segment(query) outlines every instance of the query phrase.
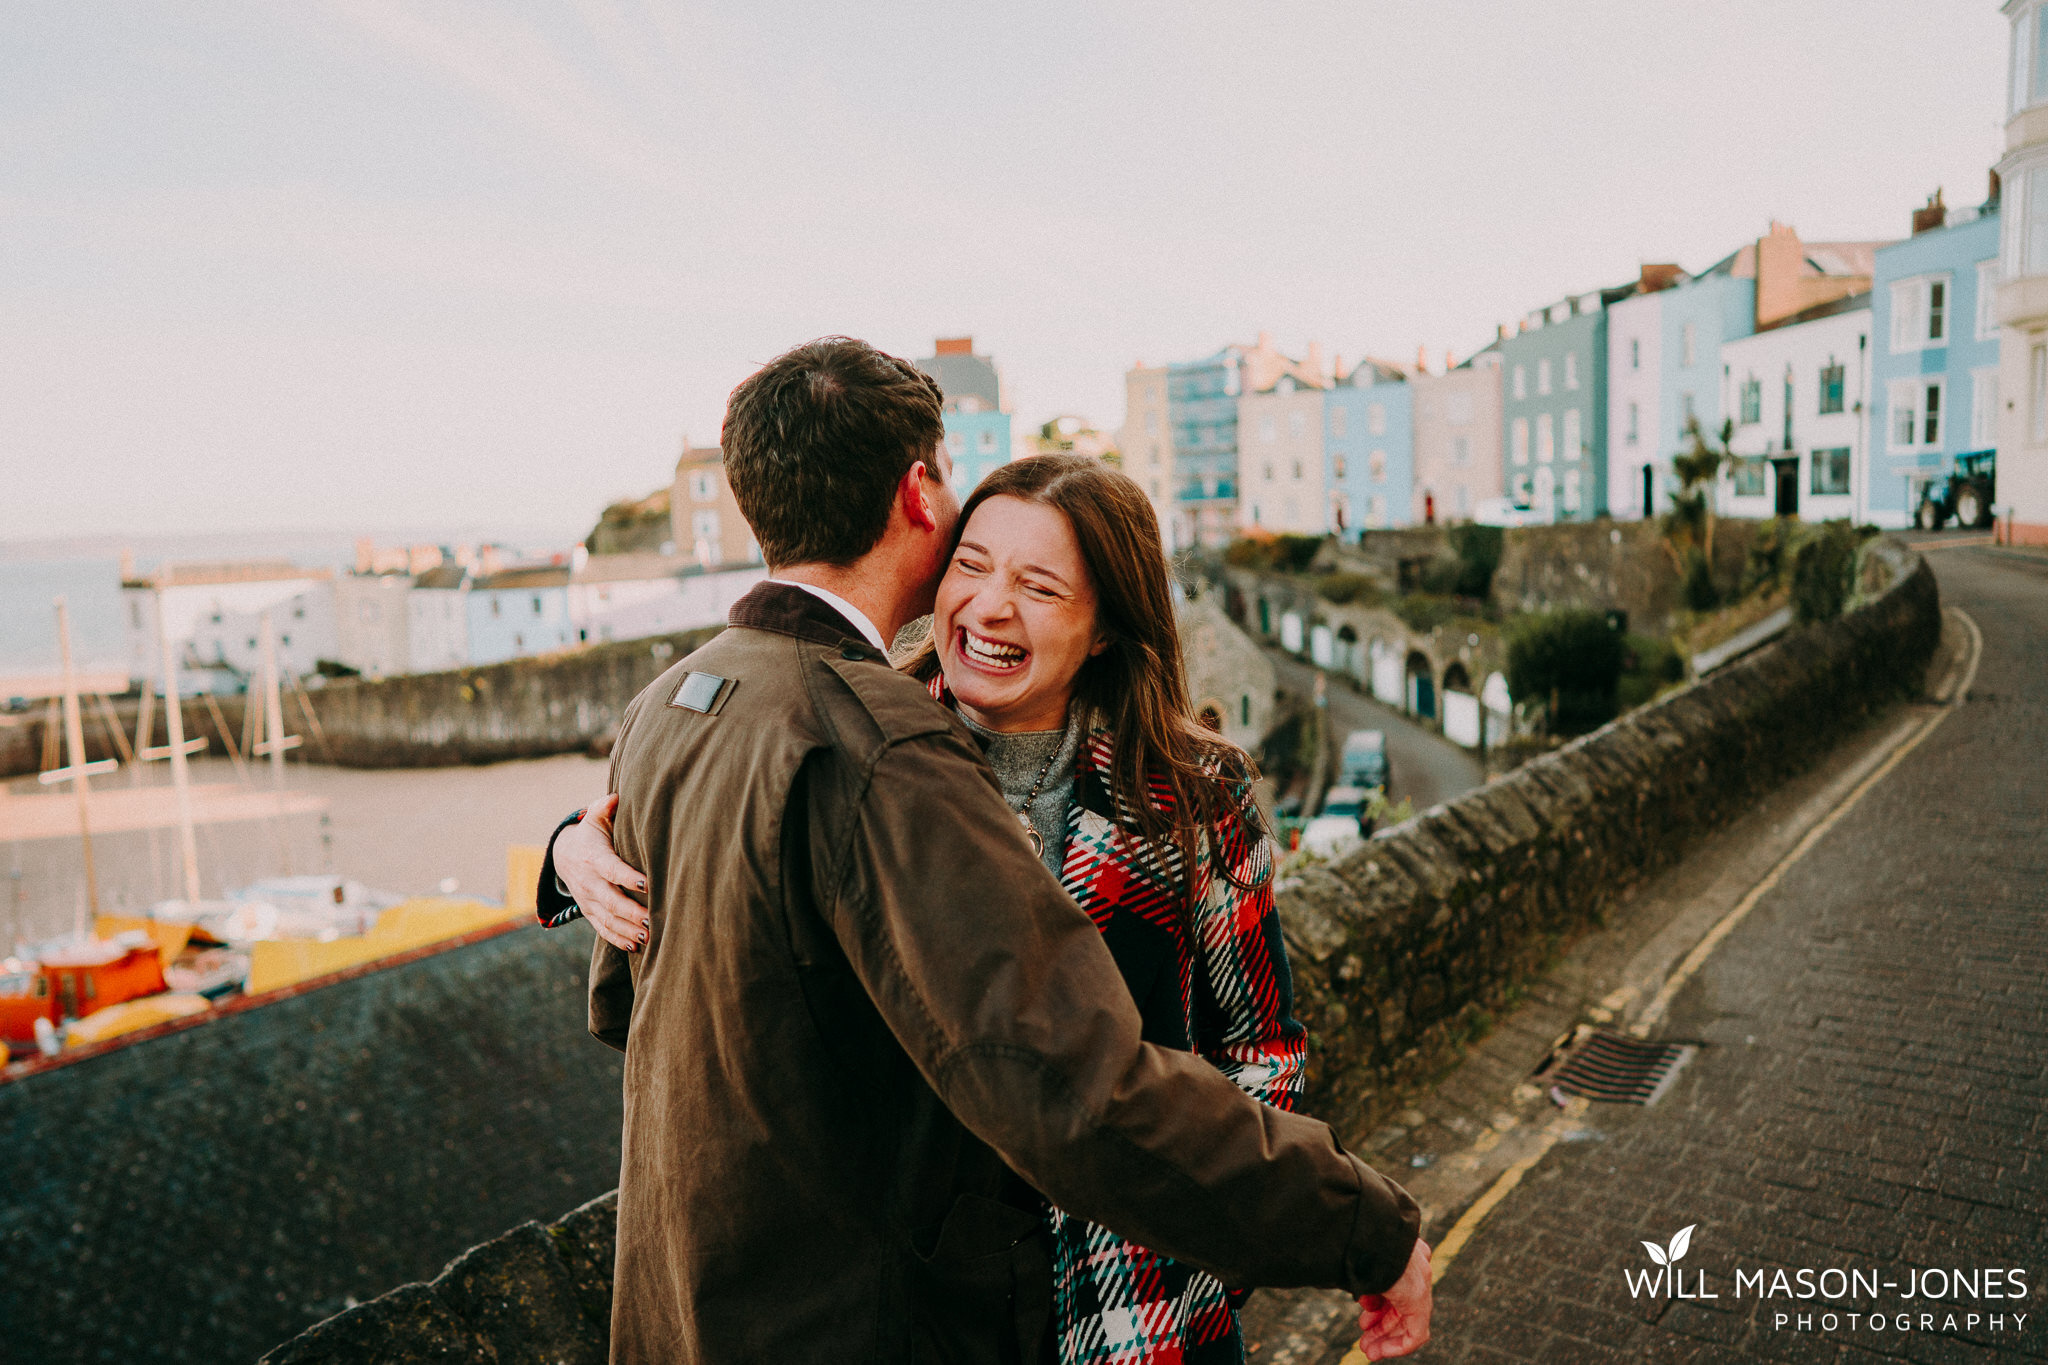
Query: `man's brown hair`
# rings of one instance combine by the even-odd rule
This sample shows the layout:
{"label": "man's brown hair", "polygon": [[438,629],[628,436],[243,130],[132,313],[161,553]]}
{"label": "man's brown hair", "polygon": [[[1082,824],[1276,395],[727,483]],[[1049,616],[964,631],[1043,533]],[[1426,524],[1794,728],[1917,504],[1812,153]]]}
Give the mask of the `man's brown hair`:
{"label": "man's brown hair", "polygon": [[770,567],[812,563],[846,565],[871,550],[885,532],[897,485],[914,462],[932,462],[944,437],[940,387],[918,367],[855,339],[835,335],[805,343],[772,360],[732,391],[722,435],[723,459],[732,492]]}

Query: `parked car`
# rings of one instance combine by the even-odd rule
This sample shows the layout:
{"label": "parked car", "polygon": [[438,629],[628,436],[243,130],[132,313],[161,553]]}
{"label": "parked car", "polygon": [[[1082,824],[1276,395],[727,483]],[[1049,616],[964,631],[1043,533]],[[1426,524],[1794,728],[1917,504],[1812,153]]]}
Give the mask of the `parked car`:
{"label": "parked car", "polygon": [[1363,841],[1371,832],[1366,812],[1370,795],[1358,787],[1336,786],[1328,791],[1320,814],[1304,828],[1300,846],[1334,860],[1343,856]]}
{"label": "parked car", "polygon": [[1531,508],[1518,506],[1506,498],[1480,499],[1475,508],[1473,519],[1477,524],[1509,528],[1516,528],[1539,524],[1539,519]]}
{"label": "parked car", "polygon": [[1339,788],[1358,788],[1370,794],[1376,791],[1384,796],[1388,791],[1391,773],[1384,732],[1377,730],[1362,729],[1353,731],[1346,737],[1341,750],[1337,782]]}

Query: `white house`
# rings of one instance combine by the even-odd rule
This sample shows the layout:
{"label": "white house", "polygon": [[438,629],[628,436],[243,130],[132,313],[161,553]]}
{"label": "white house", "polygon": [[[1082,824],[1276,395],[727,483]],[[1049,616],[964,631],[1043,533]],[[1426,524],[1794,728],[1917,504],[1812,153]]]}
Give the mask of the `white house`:
{"label": "white house", "polygon": [[330,569],[308,569],[283,561],[166,564],[147,577],[124,577],[122,587],[130,678],[160,685],[162,664],[157,615],[160,603],[166,630],[182,669],[213,673],[209,686],[215,691],[238,691],[260,672],[262,658],[260,620],[266,611],[271,617],[281,675],[297,676],[312,672],[317,660],[337,657],[333,580]]}
{"label": "white house", "polygon": [[413,579],[405,572],[356,573],[339,576],[334,583],[337,645],[336,660],[368,677],[377,678],[412,672],[409,613]]}
{"label": "white house", "polygon": [[768,575],[765,567],[708,570],[684,556],[640,553],[578,557],[570,576],[567,608],[579,642],[596,642],[671,633],[724,623],[732,604]]}
{"label": "white house", "polygon": [[1626,297],[1608,308],[1608,497],[1611,514],[1619,519],[1641,519],[1659,514],[1657,491],[1669,483],[1669,468],[1660,399],[1663,387],[1663,337],[1665,290]]}
{"label": "white house", "polygon": [[1866,519],[1871,457],[1863,419],[1869,400],[1870,295],[1867,291],[1808,310],[1795,321],[1722,344],[1722,409],[1735,423],[1729,449],[1738,458],[1722,478],[1716,506],[1723,515],[1762,518],[1793,514],[1807,520]]}
{"label": "white house", "polygon": [[467,566],[457,562],[448,561],[414,578],[407,600],[408,650],[413,672],[438,672],[465,667],[469,661],[467,597],[472,577]]}

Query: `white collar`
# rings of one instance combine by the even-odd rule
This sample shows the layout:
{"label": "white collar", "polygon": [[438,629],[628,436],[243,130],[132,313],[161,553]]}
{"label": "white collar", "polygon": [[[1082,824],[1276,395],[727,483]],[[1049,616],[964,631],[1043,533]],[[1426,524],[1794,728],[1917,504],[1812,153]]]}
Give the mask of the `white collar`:
{"label": "white collar", "polygon": [[851,624],[856,627],[875,648],[886,656],[887,648],[878,630],[868,616],[843,598],[829,591],[811,584],[770,577],[769,582],[800,588],[812,594],[836,610]]}

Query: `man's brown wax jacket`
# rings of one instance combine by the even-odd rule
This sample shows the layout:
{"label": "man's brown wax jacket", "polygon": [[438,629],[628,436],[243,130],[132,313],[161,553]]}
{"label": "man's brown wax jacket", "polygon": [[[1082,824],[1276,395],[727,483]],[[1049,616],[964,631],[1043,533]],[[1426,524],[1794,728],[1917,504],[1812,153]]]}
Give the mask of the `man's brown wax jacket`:
{"label": "man's brown wax jacket", "polygon": [[1050,1336],[1049,1262],[1030,1185],[1065,1208],[1238,1285],[1313,1285],[1376,1293],[1400,1277],[1420,1216],[1406,1192],[1342,1150],[1325,1124],[1258,1104],[1199,1057],[1140,1042],[1140,1018],[1099,933],[1037,859],[965,727],[813,594],[772,582],[755,588],[730,613],[731,629],[666,672],[629,707],[613,759],[618,852],[649,875],[651,928],[646,948],[629,956],[598,942],[590,971],[590,1031],[625,1054],[625,1121],[613,1311],[614,1361],[1038,1361]]}

